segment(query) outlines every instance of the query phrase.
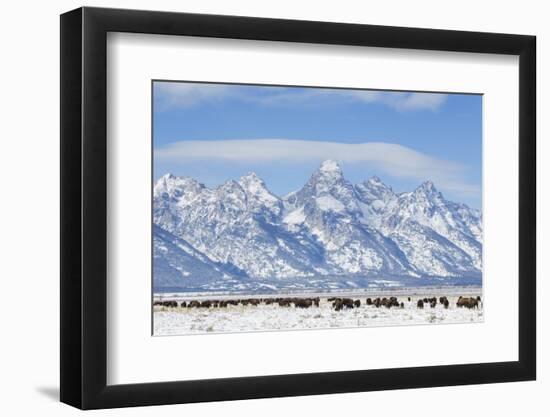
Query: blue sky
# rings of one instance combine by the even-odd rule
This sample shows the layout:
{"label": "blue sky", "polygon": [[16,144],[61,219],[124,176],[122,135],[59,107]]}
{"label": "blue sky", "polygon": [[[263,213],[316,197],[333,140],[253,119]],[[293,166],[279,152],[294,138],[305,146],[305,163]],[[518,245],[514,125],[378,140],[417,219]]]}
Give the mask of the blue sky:
{"label": "blue sky", "polygon": [[256,86],[170,82],[155,81],[153,88],[154,179],[168,172],[182,176],[190,176],[211,187],[254,171],[263,179],[274,194],[283,195],[300,188],[324,159],[332,158],[339,162],[348,181],[357,183],[376,175],[398,192],[411,190],[426,180],[431,180],[447,199],[463,202],[475,208],[481,208],[482,95],[394,92],[386,91]]}

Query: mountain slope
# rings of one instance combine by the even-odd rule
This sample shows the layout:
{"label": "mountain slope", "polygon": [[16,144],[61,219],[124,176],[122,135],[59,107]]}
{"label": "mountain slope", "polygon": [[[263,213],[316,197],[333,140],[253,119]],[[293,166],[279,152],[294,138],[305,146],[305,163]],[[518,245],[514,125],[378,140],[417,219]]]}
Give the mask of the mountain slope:
{"label": "mountain slope", "polygon": [[190,244],[153,224],[153,255],[154,259],[153,266],[153,285],[155,289],[173,287],[198,287],[202,285],[211,285],[218,280],[236,280],[247,275],[230,265],[221,265],[212,261],[206,256],[195,249]]}

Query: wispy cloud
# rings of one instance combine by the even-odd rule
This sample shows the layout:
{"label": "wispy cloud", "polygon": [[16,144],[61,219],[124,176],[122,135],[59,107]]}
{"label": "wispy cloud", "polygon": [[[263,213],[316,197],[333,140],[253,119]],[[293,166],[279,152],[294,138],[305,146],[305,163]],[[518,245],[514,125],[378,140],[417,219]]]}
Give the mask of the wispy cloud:
{"label": "wispy cloud", "polygon": [[259,102],[266,105],[317,104],[319,100],[328,99],[334,99],[348,102],[352,102],[368,104],[373,103],[379,103],[396,110],[401,111],[408,111],[429,110],[434,111],[440,108],[447,100],[447,95],[439,93],[389,92],[385,91],[363,90],[321,89],[302,89],[295,91],[291,89],[283,89],[283,91],[279,91],[264,95],[255,99]]}
{"label": "wispy cloud", "polygon": [[211,84],[160,82],[154,84],[154,91],[156,102],[162,107],[158,110],[163,110],[168,108],[181,107],[186,108],[209,102],[213,102],[222,100],[231,94],[231,86],[220,84]]}
{"label": "wispy cloud", "polygon": [[178,107],[186,108],[226,100],[234,100],[255,103],[259,105],[272,106],[305,105],[318,105],[324,101],[332,100],[346,103],[353,102],[360,104],[367,104],[378,103],[398,111],[436,111],[446,102],[448,95],[441,93],[426,93],[341,89],[315,88],[271,87],[202,83],[191,83],[157,82],[155,86],[155,98],[160,110]]}
{"label": "wispy cloud", "polygon": [[184,163],[194,161],[216,161],[230,163],[276,163],[297,164],[305,162],[319,162],[326,159],[334,159],[343,163],[356,164],[361,163],[396,178],[420,181],[430,179],[442,190],[465,195],[473,195],[479,192],[479,187],[466,182],[464,178],[467,167],[457,163],[436,158],[401,145],[388,143],[372,142],[352,144],[333,142],[274,139],[258,139],[254,140],[192,141],[175,142],[167,146],[155,149],[155,160],[161,162],[173,162]]}

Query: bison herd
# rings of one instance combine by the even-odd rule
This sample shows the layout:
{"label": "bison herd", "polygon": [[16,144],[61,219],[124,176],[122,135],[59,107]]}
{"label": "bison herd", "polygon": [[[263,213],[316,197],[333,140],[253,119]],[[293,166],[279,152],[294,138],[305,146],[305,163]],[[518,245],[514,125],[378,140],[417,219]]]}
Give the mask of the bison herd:
{"label": "bison herd", "polygon": [[[201,301],[195,300],[187,301],[183,301],[178,306],[178,302],[173,300],[163,300],[155,301],[153,305],[155,306],[171,308],[225,308],[229,306],[257,306],[263,303],[266,305],[277,304],[281,307],[289,307],[302,308],[319,307],[320,301],[320,297],[311,297],[307,298],[295,297],[285,297],[281,298],[256,298],[240,299],[218,300],[205,300]],[[370,306],[390,308],[404,308],[406,304],[395,297],[388,297],[366,298],[366,305]],[[361,300],[341,297],[330,297],[327,300],[335,311],[357,308],[361,306]],[[416,306],[419,310],[426,307],[435,308],[438,302],[446,309],[451,305],[446,295],[438,298],[434,297],[417,299]],[[457,301],[456,306],[460,308],[479,308],[481,297],[464,297],[460,296]],[[411,302],[411,297],[407,297],[408,302]]]}
{"label": "bison herd", "polygon": [[[297,308],[308,308],[312,306],[319,307],[320,299],[319,297],[311,298],[290,298],[268,298],[264,299],[258,298],[239,299],[219,300],[209,300],[199,301],[195,300],[189,301],[184,301],[179,304],[179,307],[184,308],[225,308],[229,306],[236,306],[240,305],[245,306],[257,306],[263,303],[266,305],[277,304],[281,307],[290,307],[293,305]],[[172,300],[168,301],[159,301],[154,301],[154,306],[173,308],[178,307],[178,303]]]}
{"label": "bison herd", "polygon": [[378,308],[383,307],[389,308],[394,307],[404,308],[404,303],[398,301],[397,297],[381,298],[380,299],[379,297],[375,299],[367,298],[366,303],[368,305],[373,305]]}

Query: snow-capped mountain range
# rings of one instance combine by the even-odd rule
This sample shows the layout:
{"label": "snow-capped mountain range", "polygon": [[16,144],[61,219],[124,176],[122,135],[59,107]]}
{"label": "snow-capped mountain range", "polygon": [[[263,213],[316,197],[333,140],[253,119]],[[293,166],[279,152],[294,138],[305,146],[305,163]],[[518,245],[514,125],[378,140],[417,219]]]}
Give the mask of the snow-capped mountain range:
{"label": "snow-capped mountain range", "polygon": [[154,288],[243,289],[251,282],[265,288],[278,288],[280,283],[293,282],[292,286],[305,288],[320,285],[337,286],[341,283],[357,286],[355,278],[382,277],[401,277],[420,281],[434,277],[447,279],[480,278],[482,263],[482,217],[480,212],[465,205],[446,200],[429,180],[411,192],[396,193],[376,176],[355,186],[346,180],[337,161],[326,160],[302,188],[283,197],[275,196],[255,173],[248,174],[237,181],[231,180],[212,190],[191,178],[165,175],[155,183],[153,194]]}

